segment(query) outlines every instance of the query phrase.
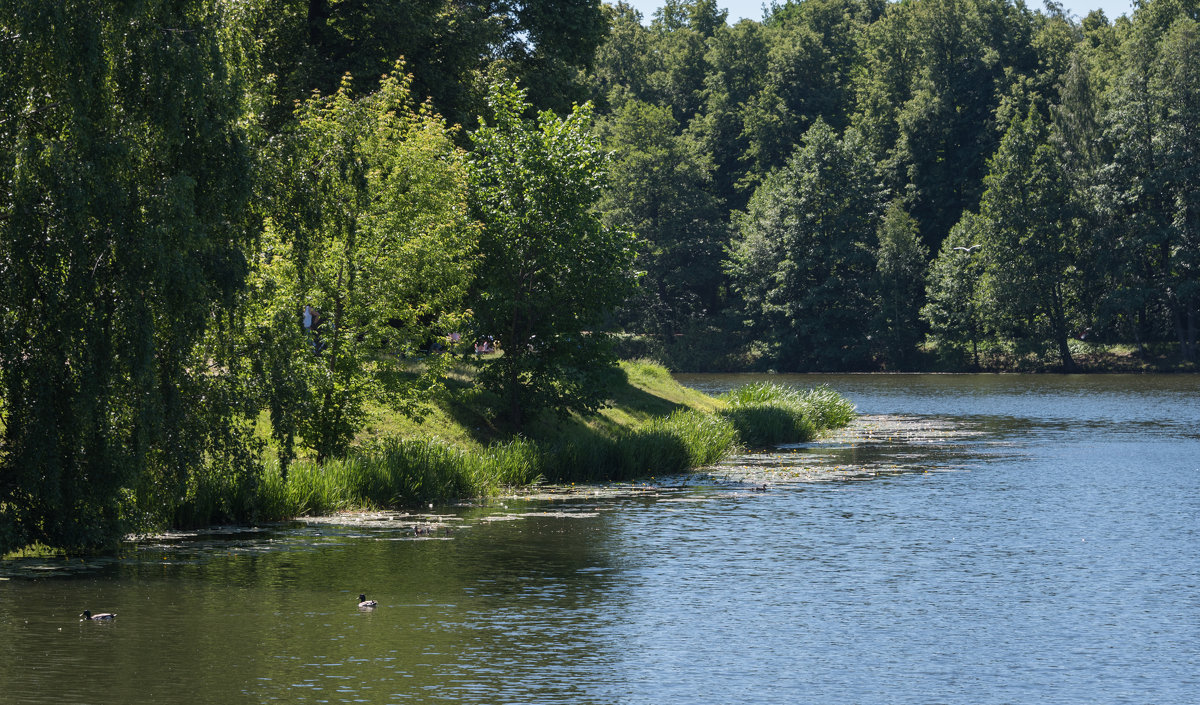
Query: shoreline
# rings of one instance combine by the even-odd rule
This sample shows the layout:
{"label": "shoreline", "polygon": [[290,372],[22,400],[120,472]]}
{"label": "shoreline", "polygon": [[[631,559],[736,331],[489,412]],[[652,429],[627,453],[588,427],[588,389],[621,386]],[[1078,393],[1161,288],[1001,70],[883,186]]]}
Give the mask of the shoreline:
{"label": "shoreline", "polygon": [[[348,456],[319,463],[312,459],[292,462],[285,482],[276,463],[267,458],[253,476],[237,483],[211,474],[198,475],[185,500],[175,509],[167,526],[133,531],[133,535],[152,535],[164,530],[184,531],[223,526],[249,526],[353,511],[399,511],[520,493],[523,488],[584,483],[622,482],[689,473],[721,461],[738,447],[763,447],[810,440],[825,429],[848,424],[855,415],[851,402],[828,389],[800,391],[771,383],[756,383],[718,398],[684,386],[659,364],[623,361],[609,391],[610,405],[593,415],[545,422],[528,437],[478,437],[477,417],[459,408],[443,408],[420,424],[388,427],[368,438]],[[9,553],[5,558],[43,551],[35,546]],[[749,393],[742,399],[735,392]]]}

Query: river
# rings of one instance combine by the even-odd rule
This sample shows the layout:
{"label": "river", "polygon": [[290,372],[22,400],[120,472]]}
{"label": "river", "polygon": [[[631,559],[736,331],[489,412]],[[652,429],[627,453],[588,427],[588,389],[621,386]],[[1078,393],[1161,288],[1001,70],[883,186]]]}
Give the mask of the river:
{"label": "river", "polygon": [[[382,513],[344,519],[160,537],[129,544],[122,555],[88,561],[24,560],[0,566],[0,703],[789,703],[1198,703],[1200,694],[1200,376],[849,375],[770,378],[806,387],[825,382],[850,397],[864,416],[854,427],[823,442],[740,456],[708,473],[596,488],[556,488],[540,495],[410,514]],[[691,375],[683,382],[712,392],[749,380],[745,376]],[[119,613],[112,623],[79,622],[84,609]],[[360,591],[380,602],[372,611],[356,607]]]}

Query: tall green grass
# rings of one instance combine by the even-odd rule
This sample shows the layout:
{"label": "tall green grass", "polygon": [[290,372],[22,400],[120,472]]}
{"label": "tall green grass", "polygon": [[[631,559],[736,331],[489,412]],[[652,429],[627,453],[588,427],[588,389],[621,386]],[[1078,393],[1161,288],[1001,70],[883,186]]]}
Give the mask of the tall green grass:
{"label": "tall green grass", "polygon": [[825,386],[805,391],[771,382],[757,382],[734,389],[718,397],[728,405],[720,413],[732,423],[737,430],[741,443],[750,447],[764,447],[783,443],[806,442],[823,430],[845,426],[855,417],[855,407],[849,400]]}
{"label": "tall green grass", "polygon": [[553,481],[582,481],[623,480],[654,475],[677,474],[722,460],[737,444],[737,434],[732,424],[720,416],[696,410],[682,409],[650,420],[639,428],[627,430],[613,437],[584,432],[573,433],[547,447],[543,455],[543,476]]}
{"label": "tall green grass", "polygon": [[476,454],[438,440],[410,439],[388,439],[369,447],[357,449],[346,457],[324,461],[300,460],[290,464],[285,482],[277,461],[267,460],[255,481],[235,483],[220,475],[201,474],[188,497],[174,514],[177,525],[202,525],[226,521],[275,520],[304,515],[326,514],[349,509],[372,509],[409,506],[491,495],[503,486],[531,484],[539,475],[540,453],[531,442],[520,440],[495,444]]}

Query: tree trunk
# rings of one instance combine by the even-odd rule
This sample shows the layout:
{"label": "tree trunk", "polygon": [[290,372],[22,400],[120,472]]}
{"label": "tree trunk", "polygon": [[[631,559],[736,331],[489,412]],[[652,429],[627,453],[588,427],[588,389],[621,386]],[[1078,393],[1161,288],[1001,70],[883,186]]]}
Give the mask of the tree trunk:
{"label": "tree trunk", "polygon": [[1059,352],[1064,372],[1076,372],[1077,368],[1070,353],[1068,341],[1065,335],[1060,335],[1058,342]]}
{"label": "tree trunk", "polygon": [[1179,348],[1181,359],[1185,361],[1194,361],[1195,355],[1195,318],[1194,309],[1186,302],[1177,300],[1172,302],[1172,317]]}
{"label": "tree trunk", "polygon": [[508,388],[509,420],[514,430],[520,431],[523,423],[522,412],[520,400],[519,386],[520,382],[519,370],[515,364],[509,366],[508,371],[508,380],[507,384]]}
{"label": "tree trunk", "polygon": [[520,398],[520,363],[521,357],[528,352],[521,349],[520,345],[527,345],[528,341],[518,337],[518,331],[520,327],[519,298],[514,306],[510,320],[508,336],[505,342],[508,346],[505,350],[502,362],[506,365],[506,382],[508,402],[508,416],[514,430],[520,431],[523,422]]}
{"label": "tree trunk", "polygon": [[1062,291],[1056,287],[1051,292],[1051,317],[1054,335],[1059,352],[1062,365],[1065,372],[1075,372],[1077,369],[1070,352],[1063,300]]}

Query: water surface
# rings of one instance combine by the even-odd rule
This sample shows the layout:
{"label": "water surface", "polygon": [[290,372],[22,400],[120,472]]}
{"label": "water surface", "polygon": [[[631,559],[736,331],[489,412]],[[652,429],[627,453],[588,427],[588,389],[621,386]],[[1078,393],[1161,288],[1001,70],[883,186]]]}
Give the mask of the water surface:
{"label": "water surface", "polygon": [[[0,703],[318,703],[1196,703],[1200,685],[1200,381],[1196,376],[898,376],[771,377],[803,386],[827,383],[851,397],[866,416],[855,429],[823,443],[736,458],[707,475],[572,492],[435,511],[444,529],[417,535],[412,526],[432,526],[434,516],[385,515],[343,524],[296,524],[139,542],[117,557],[89,562],[27,561],[0,567],[0,694]],[[684,382],[716,392],[747,377],[689,375]],[[112,624],[78,622],[82,609],[118,612]],[[373,612],[356,609],[360,591],[381,603]]]}

